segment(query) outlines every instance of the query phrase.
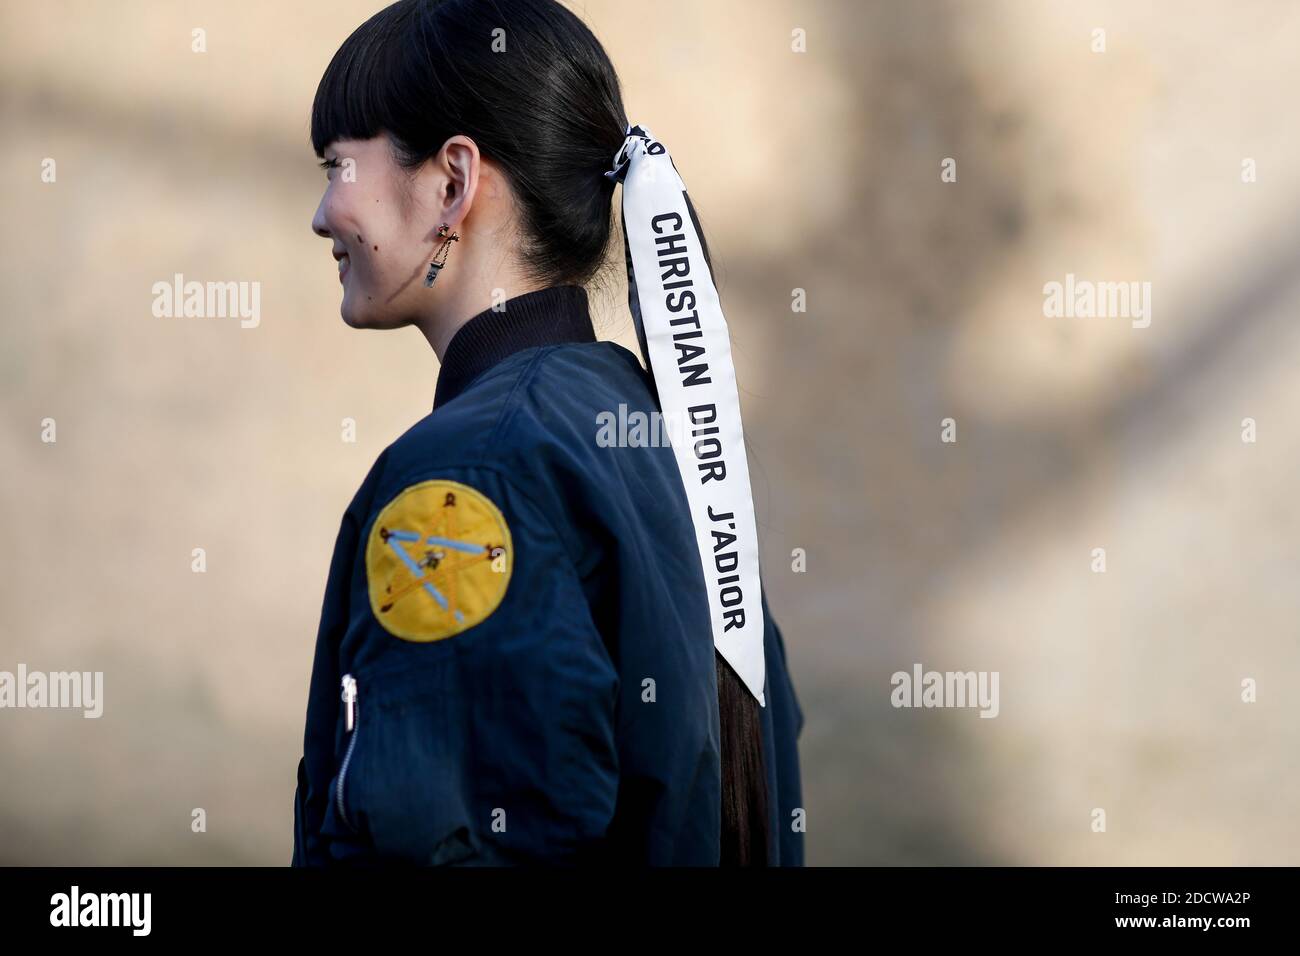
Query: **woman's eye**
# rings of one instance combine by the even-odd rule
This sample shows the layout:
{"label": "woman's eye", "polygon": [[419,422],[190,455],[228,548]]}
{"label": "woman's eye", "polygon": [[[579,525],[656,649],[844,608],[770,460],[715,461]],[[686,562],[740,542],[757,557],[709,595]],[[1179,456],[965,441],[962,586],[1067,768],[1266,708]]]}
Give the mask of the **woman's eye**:
{"label": "woman's eye", "polygon": [[327,170],[340,167],[340,164],[336,158],[332,158],[321,161],[318,165],[323,169]]}

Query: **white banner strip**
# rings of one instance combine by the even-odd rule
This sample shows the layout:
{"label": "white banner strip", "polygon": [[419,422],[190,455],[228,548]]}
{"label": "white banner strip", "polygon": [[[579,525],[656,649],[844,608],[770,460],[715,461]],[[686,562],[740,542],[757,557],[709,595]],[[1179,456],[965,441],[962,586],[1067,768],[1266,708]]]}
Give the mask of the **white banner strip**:
{"label": "white banner strip", "polygon": [[665,147],[644,127],[628,125],[628,136],[607,175],[623,182],[622,208],[629,281],[629,301],[642,349],[650,368],[691,509],[708,595],[715,646],[764,707],[764,617],[762,611],[756,527],[741,416],[728,330],[695,222],[686,203],[686,189]]}

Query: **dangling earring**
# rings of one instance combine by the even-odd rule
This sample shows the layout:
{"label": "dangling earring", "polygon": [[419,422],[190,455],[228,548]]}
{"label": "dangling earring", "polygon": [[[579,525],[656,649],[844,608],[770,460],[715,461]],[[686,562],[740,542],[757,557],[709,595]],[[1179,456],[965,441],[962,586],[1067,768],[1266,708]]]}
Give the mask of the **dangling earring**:
{"label": "dangling earring", "polygon": [[444,222],[438,229],[438,236],[443,237],[444,241],[435,254],[434,258],[431,262],[424,283],[426,287],[431,287],[438,274],[444,266],[450,247],[450,243],[460,239],[459,235],[453,232],[448,236],[448,225]]}

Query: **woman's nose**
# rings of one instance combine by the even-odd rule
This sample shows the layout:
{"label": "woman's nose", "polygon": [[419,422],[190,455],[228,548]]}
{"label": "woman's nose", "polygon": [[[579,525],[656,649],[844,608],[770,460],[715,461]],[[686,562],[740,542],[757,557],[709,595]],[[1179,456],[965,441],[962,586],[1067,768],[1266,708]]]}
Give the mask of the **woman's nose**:
{"label": "woman's nose", "polygon": [[322,199],[316,210],[312,220],[312,228],[315,234],[324,238],[331,238],[332,236],[327,226],[324,212],[325,200],[323,196]]}

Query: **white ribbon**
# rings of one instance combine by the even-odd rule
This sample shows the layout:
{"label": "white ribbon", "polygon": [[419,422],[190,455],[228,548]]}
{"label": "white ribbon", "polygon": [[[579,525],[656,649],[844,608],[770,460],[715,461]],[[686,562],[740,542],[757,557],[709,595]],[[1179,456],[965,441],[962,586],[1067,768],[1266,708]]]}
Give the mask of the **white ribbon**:
{"label": "white ribbon", "polygon": [[624,141],[605,176],[623,183],[622,207],[629,290],[629,305],[669,431],[691,511],[708,594],[715,647],[764,707],[764,628],[755,519],[728,328],[704,253],[698,227],[687,206],[686,189],[665,147],[643,126],[628,124]]}

